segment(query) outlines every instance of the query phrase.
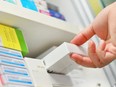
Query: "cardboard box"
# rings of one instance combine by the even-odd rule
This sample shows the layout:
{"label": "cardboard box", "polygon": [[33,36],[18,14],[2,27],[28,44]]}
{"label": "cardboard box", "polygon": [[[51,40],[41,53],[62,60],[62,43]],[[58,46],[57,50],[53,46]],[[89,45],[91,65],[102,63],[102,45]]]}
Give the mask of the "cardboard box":
{"label": "cardboard box", "polygon": [[47,4],[45,0],[34,0],[36,6],[39,12],[46,15],[50,16],[50,13],[47,7]]}
{"label": "cardboard box", "polygon": [[24,68],[26,68],[24,60],[21,60],[8,57],[2,56],[0,56],[0,64],[5,65],[17,67]]}
{"label": "cardboard box", "polygon": [[52,87],[52,84],[46,69],[44,64],[42,60],[29,58],[24,58],[25,61],[30,74],[30,75],[32,78],[34,85],[34,87]]}
{"label": "cardboard box", "polygon": [[22,31],[18,29],[15,29],[15,31],[16,33],[20,44],[22,55],[25,56],[29,53],[28,48],[23,35]]}
{"label": "cardboard box", "polygon": [[24,76],[29,77],[29,73],[27,69],[20,68],[9,66],[4,65],[0,65],[0,74],[9,74],[19,76]]}
{"label": "cardboard box", "polygon": [[0,87],[3,87],[3,84],[1,74],[0,75]]}
{"label": "cardboard box", "polygon": [[72,60],[69,55],[72,53],[76,53],[82,55],[87,55],[87,52],[86,51],[82,46],[78,47],[76,45],[64,42],[63,44],[62,44],[54,50],[48,54],[48,55],[43,58],[44,64],[45,62],[46,67],[49,72],[61,73],[66,74],[73,70],[74,69],[78,69],[78,65],[73,61]]}
{"label": "cardboard box", "polygon": [[0,56],[4,56],[12,58],[21,59],[23,59],[22,53],[19,51],[14,50],[2,47],[0,47]]}
{"label": "cardboard box", "polygon": [[20,85],[33,86],[33,83],[30,77],[25,77],[13,75],[9,75],[5,74],[1,76],[3,81],[3,85],[14,84]]}
{"label": "cardboard box", "polygon": [[34,0],[20,0],[23,7],[26,8],[27,8],[31,10],[38,11],[38,10],[34,2]]}
{"label": "cardboard box", "polygon": [[15,29],[11,27],[3,25],[0,24],[0,46],[3,46],[4,47],[13,49],[21,51],[21,48],[19,43],[18,38],[16,34]]}
{"label": "cardboard box", "polygon": [[25,41],[22,31],[16,28],[12,28],[12,27],[0,24],[0,46],[7,48],[9,48],[15,50],[21,51],[23,56],[25,56],[29,53],[28,48]]}
{"label": "cardboard box", "polygon": [[47,11],[47,4],[45,0],[34,0],[35,3],[37,7],[39,7],[41,9],[46,9]]}

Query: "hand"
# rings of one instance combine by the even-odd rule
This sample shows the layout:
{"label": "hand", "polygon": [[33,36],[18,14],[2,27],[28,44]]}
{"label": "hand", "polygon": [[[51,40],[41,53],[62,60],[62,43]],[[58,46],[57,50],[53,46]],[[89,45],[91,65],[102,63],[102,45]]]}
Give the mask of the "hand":
{"label": "hand", "polygon": [[71,58],[79,64],[87,67],[91,67],[98,68],[96,67],[100,68],[108,64],[114,60],[116,59],[116,2],[112,4],[107,7],[101,11],[89,27],[85,29],[85,30],[75,37],[74,38],[71,42],[72,43],[77,45],[77,46],[81,45],[90,39],[93,35],[97,35],[102,41],[96,49],[96,47],[95,43],[92,41],[89,42],[88,51],[88,55],[90,56],[86,57],[73,53],[71,56]]}

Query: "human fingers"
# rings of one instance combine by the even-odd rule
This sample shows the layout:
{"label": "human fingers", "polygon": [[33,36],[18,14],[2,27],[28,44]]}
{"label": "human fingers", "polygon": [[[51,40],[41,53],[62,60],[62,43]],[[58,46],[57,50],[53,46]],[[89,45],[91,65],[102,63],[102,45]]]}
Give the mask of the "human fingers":
{"label": "human fingers", "polygon": [[90,26],[78,35],[74,37],[71,41],[71,43],[78,45],[81,45],[91,38],[95,33],[94,32],[92,25],[90,25]]}
{"label": "human fingers", "polygon": [[107,44],[105,48],[106,53],[105,55],[106,63],[107,61],[111,61],[115,59],[116,59],[116,48],[111,42]]}
{"label": "human fingers", "polygon": [[[112,48],[111,44],[110,46],[107,46],[105,42],[103,41],[102,41],[97,49],[96,50],[94,42],[90,42],[89,45],[89,50],[88,48],[89,52],[88,50],[89,54],[89,55],[91,59],[95,65],[96,67],[100,68],[108,64],[113,61],[116,56],[114,55],[116,54],[112,54],[114,53],[105,48],[109,47],[108,48]],[[110,49],[110,50],[111,50],[112,49]]]}
{"label": "human fingers", "polygon": [[105,64],[106,62],[105,63],[104,59],[106,52],[104,51],[106,46],[106,44],[104,40],[101,40],[100,44],[99,45],[99,46],[96,51],[99,58],[101,62]]}
{"label": "human fingers", "polygon": [[96,67],[93,63],[89,57],[85,57],[74,53],[72,54],[71,55],[71,59],[75,61],[76,63],[86,67],[96,68]]}
{"label": "human fingers", "polygon": [[100,68],[104,66],[104,63],[102,63],[96,51],[96,47],[94,42],[92,41],[89,42],[88,50],[88,54],[90,58],[96,67]]}

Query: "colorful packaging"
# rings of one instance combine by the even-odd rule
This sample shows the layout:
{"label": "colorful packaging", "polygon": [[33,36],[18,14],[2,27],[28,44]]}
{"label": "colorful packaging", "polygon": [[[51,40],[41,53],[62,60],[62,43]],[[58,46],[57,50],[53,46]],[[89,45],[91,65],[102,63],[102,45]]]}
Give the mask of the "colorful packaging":
{"label": "colorful packaging", "polygon": [[42,9],[47,9],[47,4],[45,0],[34,0],[35,3],[37,7],[44,8]]}
{"label": "colorful packaging", "polygon": [[18,59],[23,59],[22,53],[19,51],[14,50],[2,47],[0,47],[0,54],[1,56],[5,56]]}
{"label": "colorful packaging", "polygon": [[65,17],[60,13],[54,10],[50,9],[49,10],[51,16],[65,21]]}
{"label": "colorful packaging", "polygon": [[20,0],[23,7],[26,8],[36,11],[38,11],[38,10],[33,0]]}
{"label": "colorful packaging", "polygon": [[[15,50],[21,51],[23,56],[25,56],[29,53],[28,48],[25,41],[23,34],[21,30],[17,29],[7,26],[0,24],[0,46],[7,48],[9,48]],[[17,56],[17,53],[16,54]]]}
{"label": "colorful packaging", "polygon": [[[33,85],[33,84],[30,77],[25,77],[13,75],[7,75],[5,74],[1,76],[3,81],[3,85],[13,84],[20,85],[34,86]],[[19,87],[20,86],[18,86],[18,87]]]}
{"label": "colorful packaging", "polygon": [[25,76],[29,76],[28,70],[26,69],[13,67],[4,65],[1,65],[0,68],[0,74],[9,74],[16,75]]}
{"label": "colorful packaging", "polygon": [[0,23],[0,46],[3,46],[4,47],[13,49],[21,51],[21,49],[17,36],[14,28],[8,26],[2,25]]}
{"label": "colorful packaging", "polygon": [[0,75],[0,87],[3,87],[3,84],[1,74]]}
{"label": "colorful packaging", "polygon": [[15,31],[17,35],[21,48],[22,55],[25,56],[29,53],[28,48],[25,41],[22,31],[18,29],[15,29]]}
{"label": "colorful packaging", "polygon": [[45,0],[34,0],[35,4],[38,9],[39,12],[46,15],[50,16],[50,13],[47,7],[47,4]]}
{"label": "colorful packaging", "polygon": [[14,4],[16,4],[16,0],[3,0]]}
{"label": "colorful packaging", "polygon": [[15,59],[3,56],[0,56],[0,64],[11,66],[20,67],[21,68],[25,68],[26,66],[24,61],[22,60]]}
{"label": "colorful packaging", "polygon": [[39,12],[46,15],[50,16],[50,14],[48,10],[41,10],[40,8]]}

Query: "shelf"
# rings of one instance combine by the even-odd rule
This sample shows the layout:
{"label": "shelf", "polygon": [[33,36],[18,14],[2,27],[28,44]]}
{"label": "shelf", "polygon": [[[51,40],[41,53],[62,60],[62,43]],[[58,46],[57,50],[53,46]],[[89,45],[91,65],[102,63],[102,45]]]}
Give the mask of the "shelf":
{"label": "shelf", "polygon": [[0,23],[8,25],[15,27],[17,27],[22,30],[26,41],[29,48],[29,52],[28,56],[31,57],[35,57],[37,56],[46,50],[54,45],[59,45],[63,42],[69,42],[80,30],[79,26],[71,25],[71,24],[61,20],[45,15],[19,6],[6,2],[2,1],[0,1]]}

